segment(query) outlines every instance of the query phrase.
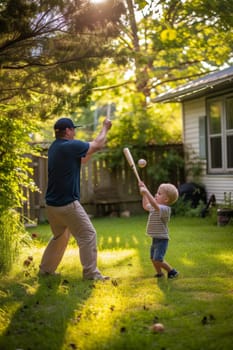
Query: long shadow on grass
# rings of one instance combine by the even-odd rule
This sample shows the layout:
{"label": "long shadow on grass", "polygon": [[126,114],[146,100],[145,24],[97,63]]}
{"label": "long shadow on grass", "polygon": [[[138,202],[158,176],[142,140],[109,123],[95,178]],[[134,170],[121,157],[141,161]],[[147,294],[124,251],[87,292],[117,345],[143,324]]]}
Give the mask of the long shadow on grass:
{"label": "long shadow on grass", "polygon": [[[142,221],[132,219],[124,227],[120,222],[114,222],[115,226],[111,231],[111,241],[104,237],[102,246],[111,249],[118,243],[119,250],[134,248],[137,252],[141,269],[138,275],[132,264],[129,282],[124,281],[125,287],[138,293],[137,307],[133,310],[123,310],[121,317],[117,320],[124,332],[108,339],[110,343],[109,349],[119,349],[123,348],[132,349],[141,349],[147,346],[147,349],[155,349],[154,338],[158,342],[155,348],[171,348],[172,339],[166,343],[165,337],[169,339],[169,331],[165,333],[164,338],[158,336],[152,337],[146,326],[154,320],[165,323],[177,337],[176,341],[183,335],[182,322],[190,319],[195,325],[197,333],[207,329],[210,338],[206,340],[207,348],[213,348],[214,344],[210,342],[216,331],[215,322],[221,322],[232,321],[232,312],[228,311],[232,298],[230,279],[232,275],[232,258],[231,249],[233,237],[231,233],[217,230],[203,221],[194,221],[193,226],[186,222],[186,227],[181,226],[181,234],[178,226],[174,225],[172,231],[173,239],[169,244],[167,260],[181,272],[177,280],[170,280],[166,278],[159,280],[148,278],[153,276],[155,272],[149,258],[150,238],[145,238]],[[151,292],[149,291],[145,299],[138,286],[143,284],[148,286],[151,282]],[[122,265],[130,262],[128,258],[113,264],[120,269]],[[195,340],[197,345],[191,348],[201,348],[202,339],[197,336]],[[181,349],[188,348],[190,340],[188,334]],[[160,289],[163,298],[158,299]],[[218,347],[221,348],[221,336]],[[107,343],[104,343],[103,348],[107,348]],[[134,319],[133,323],[127,319]],[[216,335],[213,342],[217,341]],[[158,345],[161,338],[161,346]]]}
{"label": "long shadow on grass", "polygon": [[[17,349],[30,350],[58,350],[62,348],[66,332],[67,324],[72,321],[78,323],[81,316],[81,312],[82,306],[89,297],[94,286],[93,282],[89,281],[68,280],[56,277],[45,277],[41,278],[32,278],[22,281],[13,283],[10,281],[9,285],[1,286],[0,303],[0,310],[12,311],[12,315],[8,326],[4,333],[0,338],[0,350],[13,350]],[[77,349],[76,344],[69,344],[70,349]],[[8,310],[7,305],[9,304],[11,308],[15,303],[14,310]],[[0,316],[5,316],[6,323],[8,318],[6,311],[5,314],[1,313]]]}

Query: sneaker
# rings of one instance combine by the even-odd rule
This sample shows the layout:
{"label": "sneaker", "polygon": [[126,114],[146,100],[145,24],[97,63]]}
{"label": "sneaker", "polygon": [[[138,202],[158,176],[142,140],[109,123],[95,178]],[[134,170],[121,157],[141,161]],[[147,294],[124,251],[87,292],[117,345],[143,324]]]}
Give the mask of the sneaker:
{"label": "sneaker", "polygon": [[162,273],[157,273],[159,274],[155,274],[154,277],[159,278],[164,277],[164,274]]}
{"label": "sneaker", "polygon": [[174,269],[173,269],[169,272],[168,273],[168,277],[169,279],[176,278],[178,275],[179,274],[178,271],[177,271]]}
{"label": "sneaker", "polygon": [[111,278],[108,276],[104,276],[101,274],[96,274],[96,275],[89,277],[84,277],[84,279],[89,280],[93,280],[97,281],[99,280],[103,281],[108,280]]}
{"label": "sneaker", "polygon": [[99,275],[97,276],[96,276],[92,279],[95,280],[102,280],[103,281],[108,280],[111,278],[108,276]]}

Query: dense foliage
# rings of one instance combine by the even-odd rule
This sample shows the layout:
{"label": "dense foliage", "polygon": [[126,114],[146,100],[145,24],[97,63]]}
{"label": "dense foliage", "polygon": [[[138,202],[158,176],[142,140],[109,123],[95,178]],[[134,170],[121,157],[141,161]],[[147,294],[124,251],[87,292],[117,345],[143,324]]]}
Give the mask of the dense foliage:
{"label": "dense foliage", "polygon": [[106,104],[113,101],[116,107],[112,114],[115,119],[114,128],[110,135],[110,146],[119,147],[123,142],[129,144],[148,144],[170,142],[176,142],[181,140],[181,122],[179,118],[180,114],[176,105],[167,107],[153,104],[153,99],[159,94],[171,88],[204,75],[223,66],[231,65],[233,57],[233,28],[232,17],[233,3],[229,0],[224,1],[218,0],[197,0],[193,1],[175,0],[149,0],[145,1],[135,0],[126,0],[126,14],[116,26],[120,33],[116,40],[112,42],[114,49],[114,55],[111,60],[105,59],[101,65],[101,69],[95,72],[97,84],[94,97],[98,104]]}

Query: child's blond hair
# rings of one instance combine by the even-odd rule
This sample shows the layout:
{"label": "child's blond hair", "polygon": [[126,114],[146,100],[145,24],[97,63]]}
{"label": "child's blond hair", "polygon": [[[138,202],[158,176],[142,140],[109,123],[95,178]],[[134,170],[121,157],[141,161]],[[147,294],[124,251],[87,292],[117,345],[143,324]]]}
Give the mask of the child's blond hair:
{"label": "child's blond hair", "polygon": [[176,187],[172,184],[168,183],[164,183],[159,186],[160,189],[163,189],[164,193],[165,192],[168,199],[168,203],[169,205],[174,204],[177,200],[179,196],[179,193]]}

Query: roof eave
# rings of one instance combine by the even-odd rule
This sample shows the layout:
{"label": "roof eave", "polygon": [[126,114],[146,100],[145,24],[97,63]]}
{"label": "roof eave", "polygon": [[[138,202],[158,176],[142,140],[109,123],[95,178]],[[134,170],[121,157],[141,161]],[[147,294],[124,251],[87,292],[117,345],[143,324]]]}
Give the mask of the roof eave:
{"label": "roof eave", "polygon": [[159,102],[181,102],[185,100],[189,100],[197,97],[201,97],[207,94],[207,93],[214,92],[230,86],[228,85],[232,85],[233,80],[233,76],[229,76],[227,80],[226,79],[219,80],[210,84],[203,85],[198,87],[199,86],[194,86],[190,88],[185,89],[179,89],[177,92],[175,88],[173,91],[162,94],[153,99],[152,102],[158,103]]}

